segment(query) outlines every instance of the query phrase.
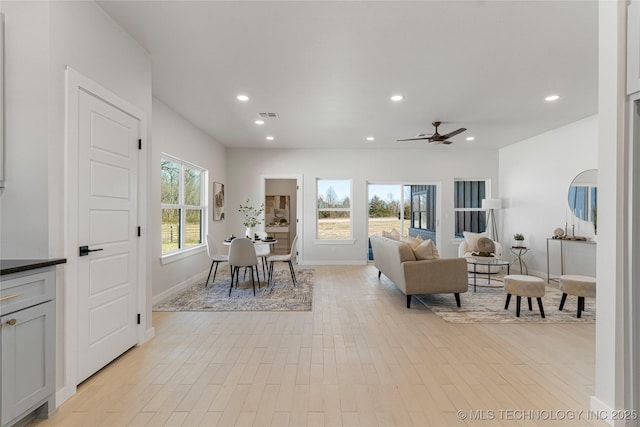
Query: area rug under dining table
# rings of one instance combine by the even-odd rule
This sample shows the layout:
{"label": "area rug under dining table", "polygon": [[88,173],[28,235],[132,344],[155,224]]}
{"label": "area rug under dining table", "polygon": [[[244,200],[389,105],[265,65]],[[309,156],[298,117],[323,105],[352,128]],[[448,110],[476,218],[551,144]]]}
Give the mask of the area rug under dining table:
{"label": "area rug under dining table", "polygon": [[577,318],[577,297],[568,295],[562,312],[558,310],[563,292],[552,286],[546,285],[545,295],[542,299],[545,314],[545,318],[541,317],[535,297],[532,302],[533,311],[529,311],[526,297],[522,297],[520,317],[516,317],[516,297],[512,296],[508,310],[504,310],[506,294],[502,285],[494,286],[498,282],[502,281],[502,278],[492,278],[492,287],[478,286],[475,293],[472,284],[467,292],[461,294],[461,307],[457,307],[454,296],[450,294],[416,295],[416,299],[439,317],[448,322],[455,323],[594,323],[596,318],[595,298],[585,298],[585,311],[581,313],[581,318]]}
{"label": "area rug under dining table", "polygon": [[170,298],[153,306],[153,311],[300,311],[311,311],[312,305],[314,281],[314,269],[296,269],[297,285],[293,286],[289,269],[276,270],[271,285],[267,287],[262,281],[262,287],[258,287],[257,282],[254,296],[249,271],[243,282],[242,275],[239,287],[234,287],[229,297],[229,290],[231,279],[227,267],[218,271],[215,282],[205,287],[203,283],[198,283]]}

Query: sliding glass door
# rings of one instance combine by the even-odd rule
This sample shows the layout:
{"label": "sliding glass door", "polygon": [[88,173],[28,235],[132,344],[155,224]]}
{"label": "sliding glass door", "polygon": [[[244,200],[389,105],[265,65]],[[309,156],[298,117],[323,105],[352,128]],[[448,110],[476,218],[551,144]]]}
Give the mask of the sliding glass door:
{"label": "sliding glass door", "polygon": [[[375,235],[381,235],[383,231],[397,230],[401,236],[421,236],[424,240],[431,239],[437,244],[438,212],[438,184],[380,184],[368,183],[368,236]],[[370,245],[368,259],[373,260]]]}

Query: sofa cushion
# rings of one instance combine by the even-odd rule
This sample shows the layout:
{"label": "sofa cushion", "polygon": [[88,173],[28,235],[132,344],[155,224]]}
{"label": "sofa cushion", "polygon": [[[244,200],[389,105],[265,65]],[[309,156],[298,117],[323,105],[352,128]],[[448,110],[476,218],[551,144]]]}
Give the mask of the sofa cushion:
{"label": "sofa cushion", "polygon": [[467,249],[469,252],[478,251],[478,248],[477,243],[480,238],[485,237],[489,237],[487,233],[486,232],[480,233],[476,233],[464,231],[463,233],[465,240],[468,246]]}
{"label": "sofa cushion", "polygon": [[386,231],[382,231],[382,236],[396,241],[400,240],[400,234],[394,227],[391,231],[387,232]]}
{"label": "sofa cushion", "polygon": [[412,236],[404,236],[400,238],[400,240],[408,244],[412,249],[413,250],[420,245],[424,241],[421,236],[414,237]]}
{"label": "sofa cushion", "polygon": [[431,239],[427,239],[429,240],[424,241],[413,250],[415,256],[417,260],[432,260],[440,258],[439,253],[436,246]]}

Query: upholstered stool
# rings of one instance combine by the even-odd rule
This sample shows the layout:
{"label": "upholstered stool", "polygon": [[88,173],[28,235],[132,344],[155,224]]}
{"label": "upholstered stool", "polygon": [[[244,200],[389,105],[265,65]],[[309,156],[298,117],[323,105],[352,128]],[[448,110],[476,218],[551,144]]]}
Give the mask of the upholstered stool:
{"label": "upholstered stool", "polygon": [[585,307],[585,297],[596,297],[596,281],[593,277],[577,275],[562,275],[560,278],[560,289],[563,293],[559,309],[562,312],[566,299],[567,295],[578,296],[577,319],[581,317],[581,314]]}
{"label": "upholstered stool", "polygon": [[542,319],[545,318],[543,306],[541,298],[545,295],[545,283],[543,279],[537,277],[525,275],[508,275],[504,277],[504,284],[507,295],[505,306],[505,310],[508,309],[510,301],[511,295],[517,295],[516,317],[520,317],[521,297],[528,297],[528,302],[529,310],[532,311],[532,302],[531,298],[536,297]]}

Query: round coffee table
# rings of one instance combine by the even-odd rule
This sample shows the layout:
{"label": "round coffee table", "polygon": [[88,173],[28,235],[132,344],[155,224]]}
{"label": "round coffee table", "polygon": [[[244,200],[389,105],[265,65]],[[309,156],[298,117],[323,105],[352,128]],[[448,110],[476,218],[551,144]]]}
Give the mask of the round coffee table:
{"label": "round coffee table", "polygon": [[[491,286],[491,268],[495,267],[498,269],[502,267],[507,267],[507,274],[510,274],[510,261],[505,260],[492,257],[471,256],[466,258],[467,264],[473,265],[473,280],[474,292],[476,292],[476,287],[498,287],[496,286]],[[477,285],[477,274],[487,274],[488,284],[486,285]],[[477,272],[477,265],[483,265],[487,267],[487,272]]]}

